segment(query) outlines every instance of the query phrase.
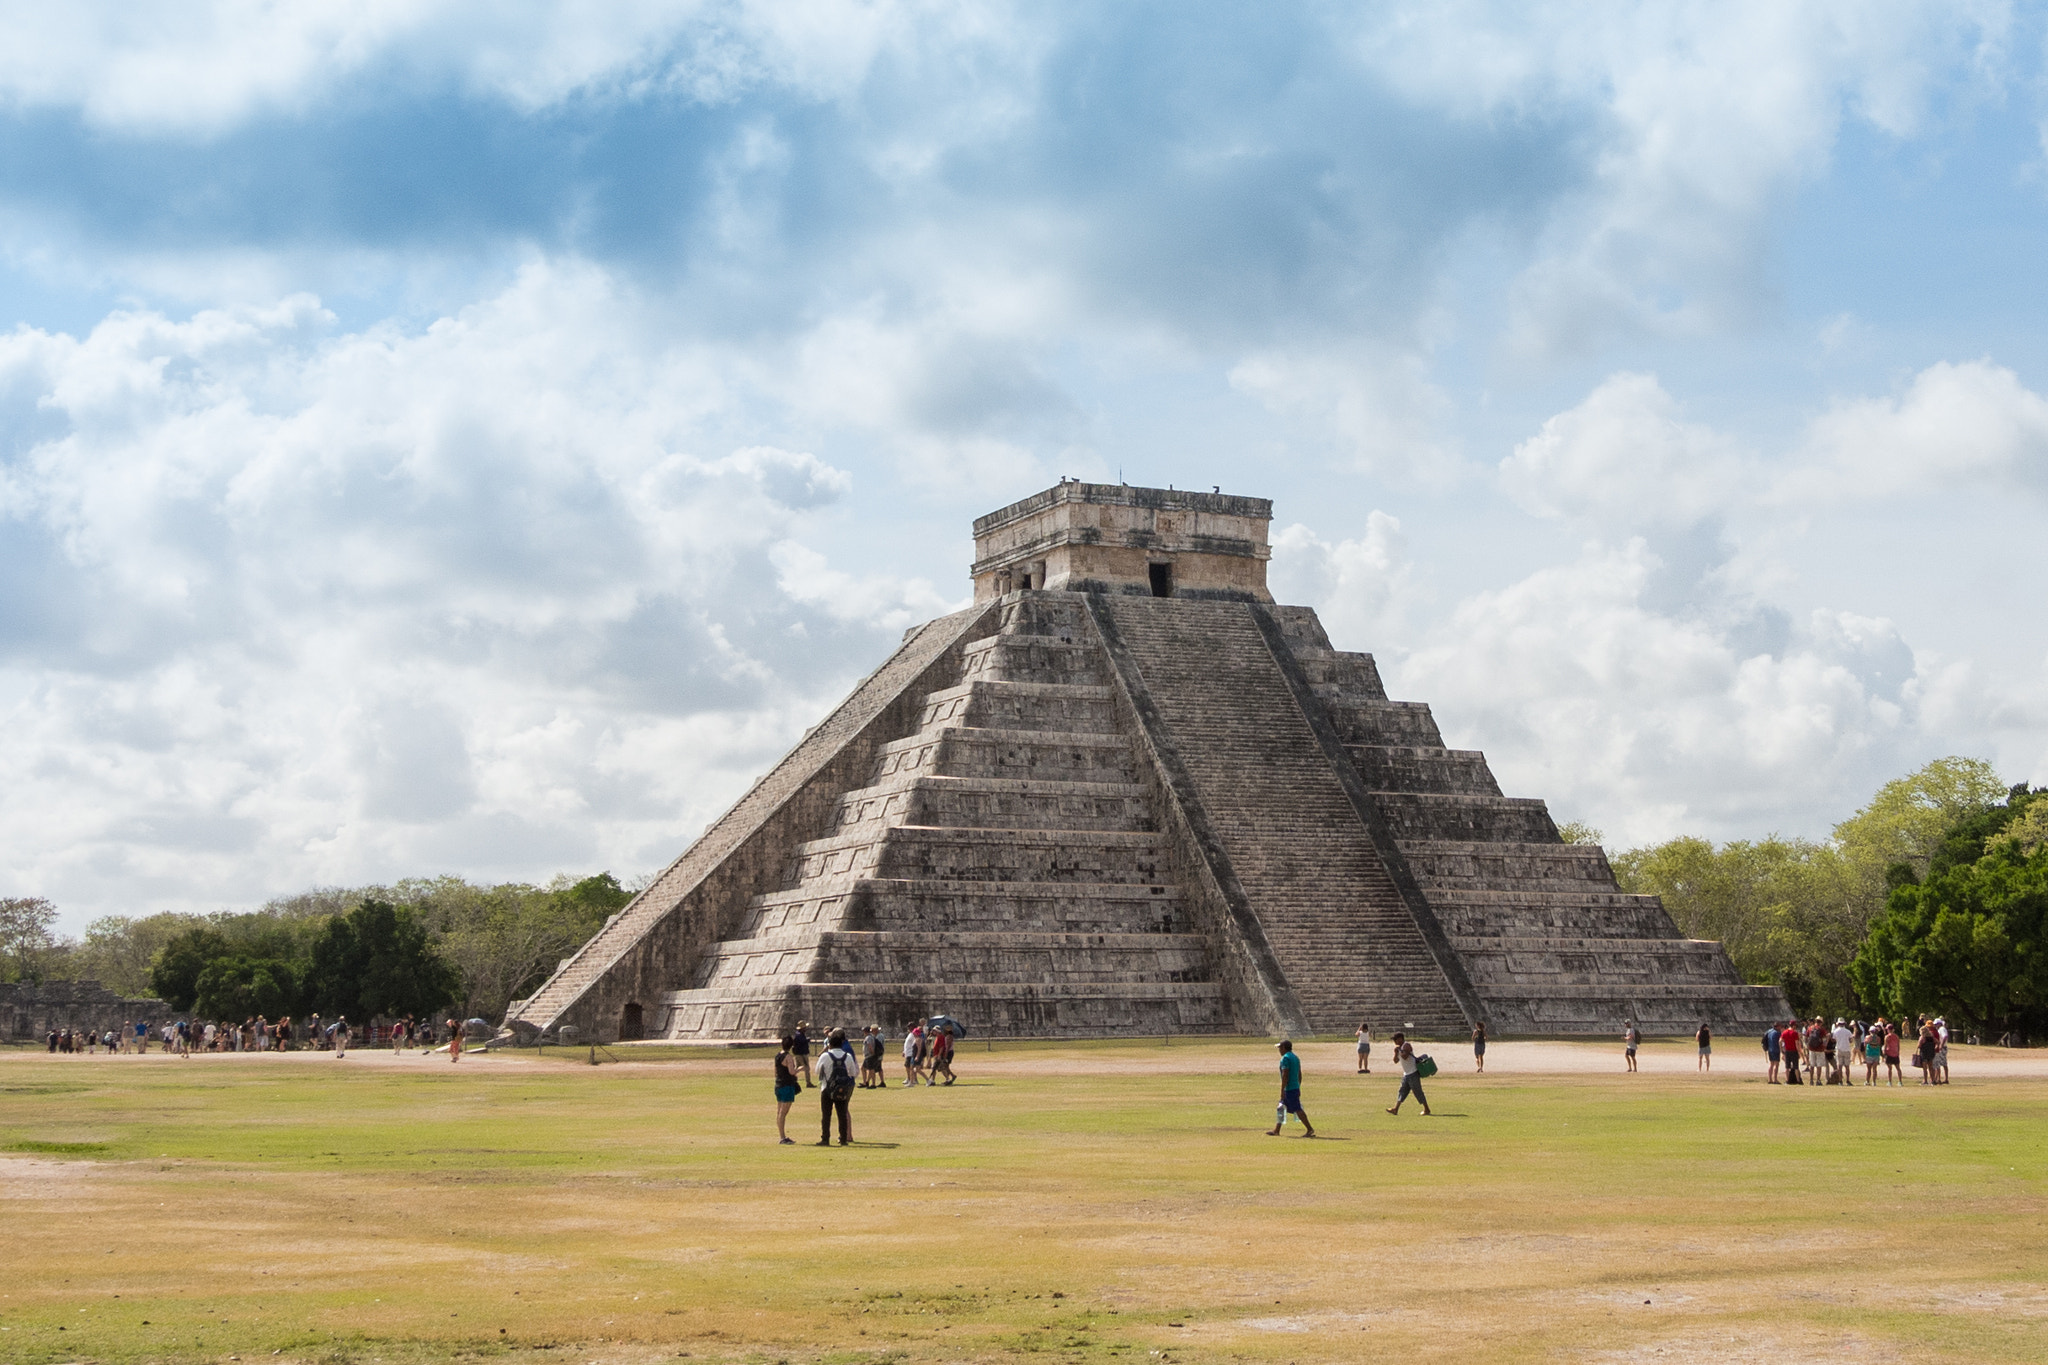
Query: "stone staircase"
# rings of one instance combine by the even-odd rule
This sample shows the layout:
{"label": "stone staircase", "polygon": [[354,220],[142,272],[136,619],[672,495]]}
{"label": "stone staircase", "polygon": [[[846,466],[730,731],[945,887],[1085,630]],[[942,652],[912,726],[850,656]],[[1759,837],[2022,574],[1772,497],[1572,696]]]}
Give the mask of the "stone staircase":
{"label": "stone staircase", "polygon": [[879,1023],[893,1030],[927,1013],[952,1012],[979,1030],[1007,1036],[1227,1031],[1234,1025],[1223,988],[1212,978],[1209,939],[1193,930],[1178,892],[1165,875],[1168,855],[1129,736],[1120,733],[1103,653],[1078,595],[1025,593],[1003,608],[996,634],[966,644],[958,683],[928,693],[914,732],[882,745],[869,782],[841,796],[819,836],[797,846],[778,889],[753,896],[736,936],[711,945],[680,988],[661,997],[655,1032],[673,1039],[769,1036],[802,1018],[819,1025]]}
{"label": "stone staircase", "polygon": [[1721,1028],[1760,1028],[1785,1009],[1776,989],[1743,985],[1718,943],[1684,939],[1655,897],[1622,894],[1599,847],[1563,844],[1543,802],[1504,797],[1480,752],[1447,749],[1426,705],[1388,700],[1371,656],[1335,651],[1309,609],[1276,607],[1271,615],[1322,704],[1437,923],[1441,925],[1478,997],[1481,1012],[1495,1033],[1618,1031],[1632,1018],[1650,1032],[1691,1032],[1703,1019]]}
{"label": "stone staircase", "polygon": [[[1250,603],[1110,598],[1101,601],[1176,746],[1284,974],[1315,1032],[1348,1034],[1365,1018],[1382,1029],[1407,1023],[1432,1032],[1465,1028],[1463,1012],[1278,665]],[[1303,664],[1316,696],[1333,700],[1383,698],[1370,657],[1327,652]]]}

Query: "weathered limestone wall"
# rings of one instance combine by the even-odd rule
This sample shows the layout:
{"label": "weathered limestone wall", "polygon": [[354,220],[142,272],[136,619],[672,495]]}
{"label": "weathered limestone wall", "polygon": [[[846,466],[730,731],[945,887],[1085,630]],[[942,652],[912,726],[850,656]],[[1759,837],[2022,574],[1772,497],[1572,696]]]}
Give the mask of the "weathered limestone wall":
{"label": "weathered limestone wall", "polygon": [[48,1032],[68,1029],[98,1034],[127,1025],[131,1039],[134,1022],[161,1024],[177,1017],[166,1001],[152,997],[126,998],[90,979],[42,982],[38,984],[0,983],[0,1038],[41,1040]]}
{"label": "weathered limestone wall", "polygon": [[1271,503],[1263,498],[1068,482],[976,520],[973,576],[977,601],[991,600],[1017,590],[1085,591],[1149,596],[1155,593],[1151,571],[1156,564],[1170,570],[1171,596],[1271,601],[1265,580]]}
{"label": "weathered limestone wall", "polygon": [[1465,1014],[1375,847],[1370,833],[1297,700],[1251,604],[1091,598],[1099,615],[1122,641],[1186,768],[1283,974],[1314,1031],[1347,1032],[1365,1017],[1439,1028],[1460,1026]]}
{"label": "weathered limestone wall", "polygon": [[960,647],[988,612],[977,606],[910,631],[901,647],[720,820],[527,1000],[513,1003],[506,1022],[544,1030],[570,1023],[587,1039],[616,1040],[628,1003],[640,1005],[644,1028],[653,1028],[659,999],[692,973],[707,946],[733,935],[752,895],[763,885],[777,885],[799,846],[827,824],[842,795],[866,780],[882,743],[914,725],[927,690],[958,673]]}
{"label": "weathered limestone wall", "polygon": [[771,1036],[799,1019],[899,1029],[934,1011],[965,1014],[979,1032],[1012,1036],[1214,1032],[1235,1027],[1225,987],[1215,979],[1210,946],[1174,881],[1171,845],[1108,679],[1112,674],[1079,595],[1021,592],[1002,599],[996,633],[963,645],[960,676],[929,694],[913,733],[881,745],[870,782],[842,796],[832,824],[799,847],[782,883],[758,893],[740,934],[708,948],[693,977],[662,999],[664,1035],[677,1038]]}

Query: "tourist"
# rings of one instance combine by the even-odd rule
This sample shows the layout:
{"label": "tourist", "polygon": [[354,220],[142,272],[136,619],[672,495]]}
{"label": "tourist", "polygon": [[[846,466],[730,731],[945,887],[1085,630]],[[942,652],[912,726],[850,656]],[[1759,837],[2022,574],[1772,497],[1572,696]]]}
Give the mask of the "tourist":
{"label": "tourist", "polygon": [[390,1036],[391,1047],[395,1054],[403,1054],[407,1037],[407,1020],[401,1019],[392,1024]]}
{"label": "tourist", "polygon": [[1849,1028],[1846,1020],[1838,1017],[1834,1026],[1832,1039],[1839,1070],[1839,1082],[1844,1085],[1852,1083],[1851,1069],[1855,1056],[1857,1043],[1854,1032]]}
{"label": "tourist", "polygon": [[314,1012],[311,1017],[308,1029],[308,1038],[310,1043],[315,1050],[324,1050],[328,1043],[328,1037],[319,1012]]}
{"label": "tourist", "polygon": [[1897,1023],[1889,1023],[1884,1025],[1883,1053],[1886,1071],[1886,1083],[1888,1087],[1894,1084],[1904,1086],[1900,1059],[1901,1035]]}
{"label": "tourist", "polygon": [[833,1116],[837,1114],[841,1146],[851,1145],[850,1099],[856,1085],[858,1064],[847,1046],[847,1037],[843,1030],[835,1029],[829,1034],[827,1050],[820,1059],[817,1080],[821,1095],[821,1137],[818,1146],[830,1146],[830,1134]]}
{"label": "tourist", "polygon": [[1370,1074],[1369,1061],[1372,1043],[1372,1034],[1369,1021],[1362,1021],[1356,1033],[1357,1074]]}
{"label": "tourist", "polygon": [[1625,1027],[1623,1037],[1625,1048],[1625,1070],[1629,1073],[1636,1073],[1638,1069],[1638,1048],[1642,1037],[1636,1021],[1630,1020]]}
{"label": "tourist", "polygon": [[780,1145],[793,1145],[793,1141],[786,1133],[787,1116],[797,1097],[800,1089],[792,1063],[793,1036],[783,1035],[780,1041],[780,1049],[774,1059],[773,1067],[776,1108],[776,1123]]}
{"label": "tourist", "polygon": [[1781,1048],[1781,1031],[1778,1025],[1774,1024],[1766,1028],[1762,1036],[1762,1046],[1767,1058],[1767,1084],[1779,1084]]}
{"label": "tourist", "polygon": [[1780,1035],[1780,1044],[1783,1060],[1786,1083],[1794,1086],[1802,1084],[1800,1050],[1801,1039],[1798,1024],[1796,1020],[1787,1022]]}
{"label": "tourist", "polygon": [[1823,1084],[1834,1085],[1839,1082],[1838,1065],[1839,1052],[1837,1035],[1833,1030],[1823,1029],[1821,1036],[1821,1047],[1824,1057],[1824,1073]]}
{"label": "tourist", "polygon": [[463,1030],[453,1018],[446,1021],[446,1025],[450,1032],[449,1050],[451,1063],[459,1063],[464,1043]]}
{"label": "tourist", "polygon": [[135,1024],[135,1041],[138,1054],[146,1054],[147,1048],[147,1035],[148,1025],[147,1021],[140,1021]]}
{"label": "tourist", "polygon": [[1877,1082],[1877,1071],[1883,1060],[1884,1031],[1882,1017],[1864,1030],[1861,1046],[1865,1068],[1865,1086],[1875,1086]]}
{"label": "tourist", "polygon": [[930,1083],[937,1084],[939,1075],[943,1073],[946,1078],[943,1084],[950,1086],[956,1080],[951,1064],[954,1048],[953,1036],[949,1028],[942,1026],[929,1030],[931,1049]]}
{"label": "tourist", "polygon": [[905,1088],[915,1088],[920,1077],[923,1052],[923,1026],[921,1021],[914,1024],[906,1034],[902,1050],[902,1055],[906,1073]]}
{"label": "tourist", "polygon": [[814,1084],[810,1060],[810,1047],[811,1041],[808,1034],[809,1023],[800,1020],[793,1035],[792,1057],[795,1064],[795,1069],[803,1084],[808,1086]]}
{"label": "tourist", "polygon": [[886,1041],[880,1024],[873,1024],[864,1029],[861,1088],[886,1088],[883,1059]]}
{"label": "tourist", "polygon": [[1921,1071],[1921,1084],[1926,1085],[1935,1083],[1933,1074],[1936,1054],[1939,1048],[1939,1042],[1934,1023],[1928,1020],[1923,1022],[1919,1035],[1915,1058],[1916,1067]]}
{"label": "tourist", "polygon": [[1934,1022],[1937,1041],[1935,1058],[1936,1084],[1947,1084],[1949,1079],[1948,1072],[1948,1049],[1950,1038],[1950,1032],[1944,1018],[1938,1017]]}
{"label": "tourist", "polygon": [[337,1060],[345,1057],[352,1032],[345,1015],[338,1017],[331,1030],[334,1053]]}
{"label": "tourist", "polygon": [[1483,1019],[1475,1027],[1472,1034],[1472,1040],[1475,1059],[1475,1072],[1483,1075],[1487,1041],[1485,1025]]}
{"label": "tourist", "polygon": [[1385,1112],[1396,1115],[1410,1093],[1417,1099],[1425,1116],[1429,1116],[1431,1111],[1422,1087],[1420,1065],[1413,1048],[1401,1030],[1392,1034],[1394,1046],[1394,1058],[1402,1073],[1402,1080],[1395,1105]]}
{"label": "tourist", "polygon": [[1696,1071],[1711,1071],[1711,1049],[1712,1033],[1708,1024],[1702,1020],[1696,1033],[1697,1052]]}
{"label": "tourist", "polygon": [[1291,1040],[1284,1039],[1275,1046],[1280,1054],[1278,1066],[1281,1080],[1280,1099],[1274,1127],[1268,1131],[1267,1136],[1280,1135],[1287,1114],[1291,1113],[1298,1116],[1305,1130],[1304,1137],[1315,1137],[1315,1130],[1301,1103],[1302,1070],[1298,1055],[1294,1052]]}

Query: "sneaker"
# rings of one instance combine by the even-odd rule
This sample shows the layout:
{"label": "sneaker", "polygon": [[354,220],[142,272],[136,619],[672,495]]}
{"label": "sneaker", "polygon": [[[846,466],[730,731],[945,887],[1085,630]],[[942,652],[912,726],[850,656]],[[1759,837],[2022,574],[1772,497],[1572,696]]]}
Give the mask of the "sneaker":
{"label": "sneaker", "polygon": [[780,1139],[780,1145],[794,1145],[794,1140],[784,1137]]}

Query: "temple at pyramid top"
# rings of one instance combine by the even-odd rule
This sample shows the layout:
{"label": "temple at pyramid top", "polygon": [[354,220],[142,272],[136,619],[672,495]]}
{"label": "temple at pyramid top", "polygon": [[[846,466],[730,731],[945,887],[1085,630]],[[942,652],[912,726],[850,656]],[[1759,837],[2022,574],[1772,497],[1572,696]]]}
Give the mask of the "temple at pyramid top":
{"label": "temple at pyramid top", "polygon": [[610,1039],[771,1040],[801,1021],[891,1030],[942,1012],[984,1035],[1051,1037],[1231,1033],[1349,1036],[1361,1022],[1449,1037],[1483,1022],[1495,1033],[1613,1033],[1632,1020],[1651,1033],[1747,1030],[1786,1016],[1782,993],[1742,982],[1719,944],[1684,938],[1656,897],[1623,893],[1598,846],[1564,843],[1542,800],[1504,795],[1482,753],[1448,747],[1427,704],[1389,699],[1372,655],[1335,648],[1312,608],[1274,604],[1266,585],[1271,503],[1257,498],[1066,481],[975,521],[974,604],[909,631],[892,654],[506,1020],[515,1034]]}
{"label": "temple at pyramid top", "polygon": [[1271,500],[1224,494],[1063,481],[1059,485],[976,519],[973,576],[977,603],[1017,590],[1083,591],[1123,595],[1271,602],[1266,583]]}

